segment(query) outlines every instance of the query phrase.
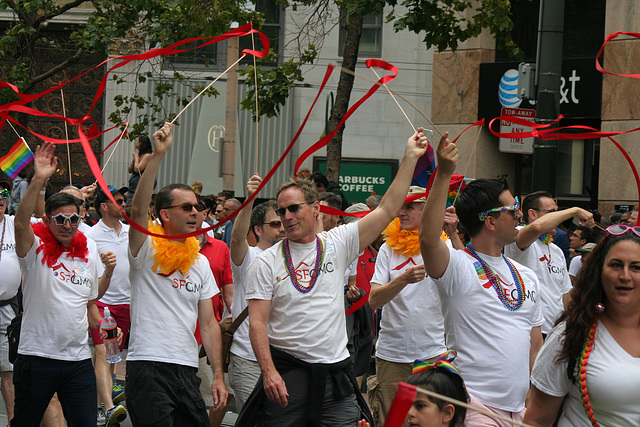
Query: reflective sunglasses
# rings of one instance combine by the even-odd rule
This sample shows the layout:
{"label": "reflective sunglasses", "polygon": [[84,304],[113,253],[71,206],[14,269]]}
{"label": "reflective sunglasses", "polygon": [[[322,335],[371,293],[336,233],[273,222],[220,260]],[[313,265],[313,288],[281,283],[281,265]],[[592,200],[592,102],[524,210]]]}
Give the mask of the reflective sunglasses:
{"label": "reflective sunglasses", "polygon": [[70,226],[77,226],[80,222],[81,217],[76,213],[71,214],[73,215],[68,216],[60,212],[54,216],[49,216],[49,218],[54,220],[55,224],[59,226],[64,226],[67,221],[69,221]]}
{"label": "reflective sunglasses", "polygon": [[622,224],[616,224],[609,226],[606,230],[606,232],[612,235],[616,235],[616,236],[624,234],[630,230],[639,237],[640,237],[640,226],[629,226]]}
{"label": "reflective sunglasses", "polygon": [[10,194],[9,190],[5,189],[4,188],[1,192],[0,190],[0,197],[4,198],[5,199],[9,198]]}
{"label": "reflective sunglasses", "polygon": [[282,216],[281,217],[285,215],[287,210],[291,213],[294,213],[298,211],[302,205],[309,205],[313,203],[300,203],[298,204],[293,204],[283,208],[278,208],[275,212],[278,216]]}
{"label": "reflective sunglasses", "polygon": [[200,203],[193,204],[185,203],[185,204],[169,206],[163,209],[179,208],[183,210],[182,211],[187,213],[193,211],[191,210],[195,208],[197,212],[203,212],[205,208],[204,204]]}
{"label": "reflective sunglasses", "polygon": [[269,225],[271,228],[278,229],[282,226],[282,222],[278,220],[273,220],[275,221],[267,222],[263,223],[263,225]]}
{"label": "reflective sunglasses", "polygon": [[512,211],[513,213],[513,218],[516,219],[520,210],[520,205],[518,197],[516,195],[515,200],[516,204],[509,206],[504,206],[487,210],[479,213],[479,217],[480,221],[484,221],[490,214],[495,212]]}

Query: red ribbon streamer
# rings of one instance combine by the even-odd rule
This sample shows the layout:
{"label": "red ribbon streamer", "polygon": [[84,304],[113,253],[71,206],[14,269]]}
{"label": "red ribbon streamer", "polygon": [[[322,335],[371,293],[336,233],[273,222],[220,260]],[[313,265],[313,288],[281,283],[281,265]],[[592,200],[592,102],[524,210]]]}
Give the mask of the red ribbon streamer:
{"label": "red ribbon streamer", "polygon": [[398,391],[397,391],[385,420],[384,427],[402,427],[406,418],[407,414],[411,407],[415,399],[417,391],[415,386],[402,382],[398,383]]}
{"label": "red ribbon streamer", "polygon": [[377,84],[373,85],[366,94],[362,97],[350,108],[334,130],[314,144],[301,155],[295,163],[294,173],[296,175],[302,163],[312,154],[327,145],[328,143],[352,114],[384,84],[394,79],[398,73],[398,68],[384,61],[375,59],[368,59],[365,63],[368,68],[376,67],[394,73],[391,75],[384,76],[378,80]]}
{"label": "red ribbon streamer", "polygon": [[640,33],[626,32],[617,32],[608,35],[596,56],[595,63],[596,69],[602,73],[614,76],[629,77],[633,78],[640,79],[640,74],[620,74],[614,73],[604,70],[600,63],[599,59],[604,50],[606,44],[610,41],[616,38],[620,35],[625,35],[637,38],[640,38]]}

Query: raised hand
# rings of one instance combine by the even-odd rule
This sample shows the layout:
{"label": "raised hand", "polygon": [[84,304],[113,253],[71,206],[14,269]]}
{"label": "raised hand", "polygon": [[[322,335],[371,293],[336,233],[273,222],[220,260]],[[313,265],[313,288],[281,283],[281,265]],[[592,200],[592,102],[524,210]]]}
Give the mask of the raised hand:
{"label": "raised hand", "polygon": [[450,142],[447,138],[449,134],[446,131],[442,136],[436,151],[438,162],[438,170],[443,173],[450,175],[454,172],[457,164],[459,153],[456,145]]}
{"label": "raised hand", "polygon": [[164,126],[153,134],[154,152],[158,154],[163,155],[169,150],[173,142],[173,136],[172,132],[173,128],[173,124],[169,123],[165,123]]}
{"label": "raised hand", "polygon": [[247,183],[247,196],[251,196],[256,191],[263,180],[262,179],[256,171],[251,177]]}
{"label": "raised hand", "polygon": [[53,143],[44,142],[42,146],[38,146],[36,149],[34,163],[35,173],[35,177],[44,181],[48,180],[57,170],[58,162],[58,158],[54,156],[55,146]]}
{"label": "raised hand", "polygon": [[421,127],[408,139],[405,154],[405,155],[409,155],[416,159],[420,157],[426,153],[428,146],[428,141],[426,137],[423,132],[424,129]]}

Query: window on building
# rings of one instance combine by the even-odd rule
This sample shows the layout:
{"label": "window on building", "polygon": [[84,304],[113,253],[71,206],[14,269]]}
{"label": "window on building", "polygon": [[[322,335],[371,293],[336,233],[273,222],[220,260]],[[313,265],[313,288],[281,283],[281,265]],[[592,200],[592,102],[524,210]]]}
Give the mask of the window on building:
{"label": "window on building", "polygon": [[[382,57],[382,22],[383,24],[382,14],[374,15],[370,14],[363,17],[363,25],[359,48],[359,55],[362,57]],[[345,26],[346,22],[346,17],[342,17],[341,22],[339,36],[339,55],[343,56],[344,47],[346,40],[346,30]]]}
{"label": "window on building", "polygon": [[[255,0],[255,6],[257,11],[263,14],[265,20],[260,31],[268,37],[270,44],[270,50],[279,54],[282,47],[284,20],[284,10],[276,0]],[[255,50],[262,49],[259,37],[256,35],[253,42],[250,37],[243,37],[240,41],[240,52],[244,49],[252,49],[255,42]],[[253,57],[246,57],[241,63],[253,63]],[[278,65],[275,63],[269,63],[262,61],[261,66]]]}
{"label": "window on building", "polygon": [[[167,57],[168,63],[165,61],[165,67],[173,67],[179,70],[198,70],[223,71],[227,66],[227,42],[223,41],[211,45]],[[260,30],[269,38],[270,44],[270,49],[275,52],[279,52],[281,48],[281,41],[283,36],[284,16],[283,10],[276,0],[254,0],[256,10],[264,14],[265,22]],[[244,49],[253,49],[253,44],[250,36],[240,38],[240,52]],[[258,36],[254,36],[255,50],[263,49]],[[252,63],[253,59],[248,56],[241,63]],[[200,41],[193,44],[183,45],[187,47],[197,46],[204,42]],[[270,65],[263,62],[262,65]]]}

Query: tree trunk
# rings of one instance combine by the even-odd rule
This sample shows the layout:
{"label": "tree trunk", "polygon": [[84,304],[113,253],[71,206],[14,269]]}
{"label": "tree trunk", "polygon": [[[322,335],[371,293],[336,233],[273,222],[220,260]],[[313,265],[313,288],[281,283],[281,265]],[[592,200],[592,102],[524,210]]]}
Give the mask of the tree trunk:
{"label": "tree trunk", "polygon": [[[346,40],[343,55],[342,67],[355,72],[358,57],[359,45],[362,32],[363,17],[352,15],[350,20],[346,23]],[[349,107],[349,102],[355,76],[341,71],[336,95],[334,108],[330,117],[329,124],[329,129],[333,131],[345,115]],[[339,182],[342,143],[344,124],[334,136],[327,146],[327,171],[326,175],[329,181]]]}

